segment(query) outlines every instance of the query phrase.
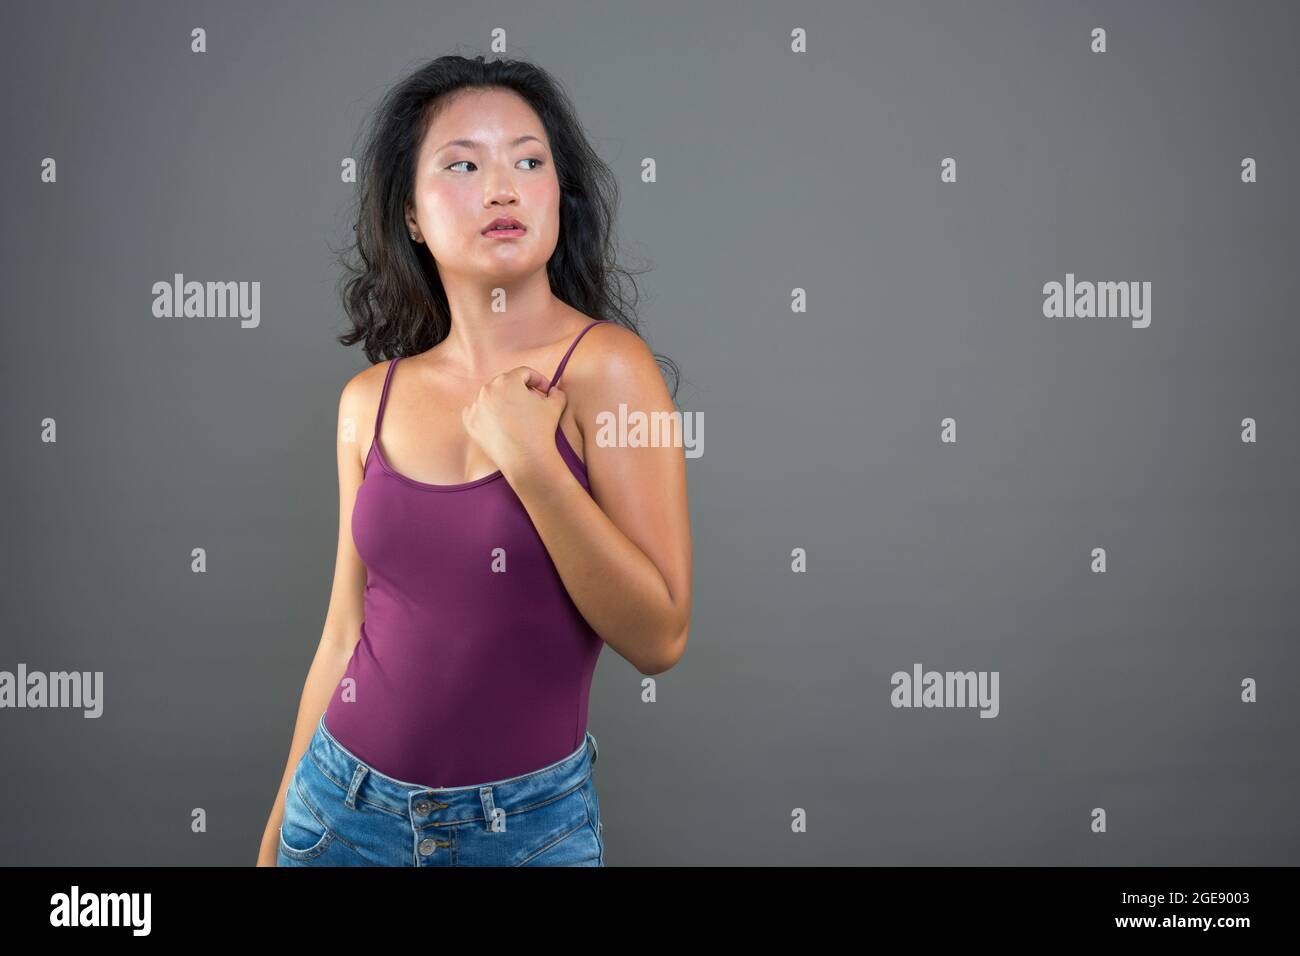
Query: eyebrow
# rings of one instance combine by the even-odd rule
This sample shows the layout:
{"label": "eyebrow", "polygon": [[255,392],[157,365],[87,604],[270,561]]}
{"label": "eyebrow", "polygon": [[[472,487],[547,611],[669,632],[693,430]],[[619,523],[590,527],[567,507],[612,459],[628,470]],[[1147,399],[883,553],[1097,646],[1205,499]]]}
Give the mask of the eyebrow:
{"label": "eyebrow", "polygon": [[[434,152],[440,152],[451,146],[460,146],[468,148],[473,148],[483,145],[477,141],[468,139],[458,139],[447,142]],[[525,134],[512,141],[509,145],[513,147],[530,140],[537,142],[543,145],[541,140],[537,137],[529,134]]]}

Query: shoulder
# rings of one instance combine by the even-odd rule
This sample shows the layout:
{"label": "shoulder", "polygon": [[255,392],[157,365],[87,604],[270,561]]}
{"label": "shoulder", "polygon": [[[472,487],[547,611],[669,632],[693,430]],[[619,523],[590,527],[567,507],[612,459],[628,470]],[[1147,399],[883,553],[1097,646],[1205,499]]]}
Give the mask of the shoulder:
{"label": "shoulder", "polygon": [[658,365],[648,344],[635,332],[612,321],[602,321],[590,327],[573,350],[565,370],[561,387],[607,388],[611,386],[643,386],[649,381],[662,381]]}
{"label": "shoulder", "polygon": [[373,418],[377,410],[384,382],[392,361],[385,360],[374,364],[354,374],[343,384],[339,398],[339,417],[341,421],[348,418],[360,421],[368,417]]}
{"label": "shoulder", "polygon": [[625,404],[633,408],[649,410],[674,408],[661,371],[650,347],[636,332],[607,320],[591,327],[574,348],[559,386],[564,392],[582,431],[602,413]]}

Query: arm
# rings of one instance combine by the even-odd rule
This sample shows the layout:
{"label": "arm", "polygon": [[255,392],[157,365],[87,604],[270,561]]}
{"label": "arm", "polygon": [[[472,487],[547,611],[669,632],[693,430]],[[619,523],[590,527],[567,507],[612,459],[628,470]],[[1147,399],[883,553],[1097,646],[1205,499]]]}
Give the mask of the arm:
{"label": "arm", "polygon": [[[355,549],[351,533],[351,511],[364,473],[356,423],[364,421],[364,412],[377,406],[382,377],[366,379],[369,370],[354,377],[343,390],[339,404],[339,419],[336,437],[340,500],[338,542],[333,583],[325,623],[316,653],[304,683],[286,766],[262,837],[257,866],[275,866],[287,788],[353,652],[363,617],[363,599],[366,571]],[[373,392],[373,402],[362,400]],[[373,367],[383,371],[383,363]]]}
{"label": "arm", "polygon": [[676,411],[652,352],[636,334],[619,326],[593,329],[573,354],[565,370],[563,389],[583,434],[583,455],[591,487],[590,497],[576,480],[552,442],[547,456],[505,474],[534,523],[573,602],[600,637],[643,674],[658,674],[674,666],[684,653],[690,621],[692,559],[683,447],[602,447],[596,443],[599,412],[617,414],[620,402],[631,412]]}

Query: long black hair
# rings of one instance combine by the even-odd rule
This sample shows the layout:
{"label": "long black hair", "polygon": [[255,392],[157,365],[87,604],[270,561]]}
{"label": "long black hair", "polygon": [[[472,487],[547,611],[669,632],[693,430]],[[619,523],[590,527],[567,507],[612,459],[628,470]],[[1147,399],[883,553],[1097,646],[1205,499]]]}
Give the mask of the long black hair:
{"label": "long black hair", "polygon": [[[418,150],[432,118],[447,96],[464,89],[502,88],[519,94],[539,116],[550,142],[560,188],[559,230],[556,248],[546,268],[554,296],[589,317],[617,322],[640,336],[635,310],[638,295],[633,273],[616,263],[613,222],[618,200],[617,180],[586,139],[571,101],[558,82],[543,69],[526,61],[449,55],[427,62],[389,90],[378,106],[359,158],[354,242],[339,258],[346,274],[339,290],[352,327],[336,339],[347,347],[359,342],[372,363],[423,352],[445,339],[452,323],[447,297],[429,249],[411,240],[405,219],[406,204],[413,203]],[[673,396],[677,391],[678,368],[672,360],[655,353],[656,361],[674,370]],[[623,278],[631,288],[631,298],[624,296]]]}

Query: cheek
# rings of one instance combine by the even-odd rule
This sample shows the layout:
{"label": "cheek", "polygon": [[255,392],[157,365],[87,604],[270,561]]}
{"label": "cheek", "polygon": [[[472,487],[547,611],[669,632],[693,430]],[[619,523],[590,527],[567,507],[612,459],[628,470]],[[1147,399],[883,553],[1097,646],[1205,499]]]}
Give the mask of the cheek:
{"label": "cheek", "polygon": [[468,229],[472,230],[474,224],[482,215],[481,210],[474,209],[472,200],[467,193],[449,186],[447,187],[426,189],[420,196],[420,218],[432,248],[462,246],[466,240],[462,234]]}
{"label": "cheek", "polygon": [[537,211],[534,216],[542,234],[551,244],[557,239],[559,226],[559,199],[560,195],[558,182],[551,180],[546,183],[537,185],[528,195],[528,204],[530,208]]}

